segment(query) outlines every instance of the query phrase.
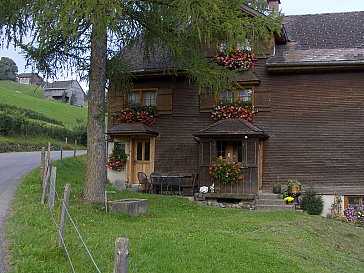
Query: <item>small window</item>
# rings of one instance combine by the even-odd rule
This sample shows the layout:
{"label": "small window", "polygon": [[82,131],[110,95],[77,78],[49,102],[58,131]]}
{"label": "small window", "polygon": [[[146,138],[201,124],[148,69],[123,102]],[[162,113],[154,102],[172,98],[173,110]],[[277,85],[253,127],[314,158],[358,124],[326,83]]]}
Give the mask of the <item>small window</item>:
{"label": "small window", "polygon": [[145,149],[144,150],[144,159],[145,161],[149,161],[150,159],[150,142],[145,142],[144,145]]}
{"label": "small window", "polygon": [[138,92],[134,92],[130,93],[128,97],[128,101],[131,103],[140,104],[140,93]]}
{"label": "small window", "polygon": [[134,91],[128,94],[128,102],[130,103],[138,104],[146,106],[155,106],[156,104],[156,91],[151,91],[137,90],[139,91]]}
{"label": "small window", "polygon": [[143,153],[143,149],[142,151],[143,147],[143,143],[142,142],[138,142],[137,145],[137,160],[140,160],[141,161],[143,157],[142,155]]}
{"label": "small window", "polygon": [[211,143],[209,142],[202,142],[202,148],[201,146],[202,152],[201,150],[202,155],[201,166],[209,166],[211,163]]}
{"label": "small window", "polygon": [[345,196],[344,199],[344,208],[346,208],[350,206],[354,207],[357,206],[363,206],[364,204],[364,196]]}
{"label": "small window", "polygon": [[233,89],[235,90],[225,91],[221,92],[219,97],[220,101],[228,102],[229,103],[233,103],[234,101],[241,100],[245,102],[248,102],[253,103],[253,88],[251,88],[247,87],[249,88]]}
{"label": "small window", "polygon": [[233,91],[224,91],[220,93],[220,100],[223,101],[231,103],[234,101],[234,95]]}
{"label": "small window", "polygon": [[144,105],[149,106],[155,106],[156,104],[156,93],[154,92],[144,92]]}
{"label": "small window", "polygon": [[225,158],[227,156],[225,156],[227,144],[227,142],[223,141],[217,141],[217,157],[221,158]]}
{"label": "small window", "polygon": [[237,92],[238,96],[238,99],[243,101],[246,102],[251,102],[252,100],[252,93],[253,93],[252,89],[239,89]]}

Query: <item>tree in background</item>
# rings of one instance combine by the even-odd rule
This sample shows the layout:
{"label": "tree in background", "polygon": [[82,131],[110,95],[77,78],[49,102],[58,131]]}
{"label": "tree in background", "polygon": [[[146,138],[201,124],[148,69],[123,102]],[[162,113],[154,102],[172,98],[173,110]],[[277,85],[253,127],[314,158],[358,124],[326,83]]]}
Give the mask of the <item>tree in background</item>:
{"label": "tree in background", "polygon": [[[141,39],[146,57],[152,54],[157,47],[163,46],[180,66],[184,69],[191,80],[196,80],[201,88],[207,88],[211,93],[226,89],[230,85],[225,79],[237,77],[236,72],[230,71],[211,62],[201,54],[201,47],[215,48],[223,42],[231,46],[245,45],[248,39],[253,48],[268,42],[273,32],[280,32],[281,17],[274,14],[267,15],[257,12],[253,14],[243,13],[240,7],[242,3],[248,3],[248,0],[206,0],[202,1],[190,0],[95,0],[91,1],[79,0],[36,0],[30,1],[8,0],[0,0],[2,8],[0,12],[0,27],[8,42],[20,46],[24,51],[30,63],[39,70],[49,75],[55,75],[59,69],[75,69],[79,73],[83,73],[89,78],[88,109],[88,149],[84,196],[86,201],[103,202],[106,177],[105,125],[104,121],[105,105],[105,88],[108,79],[120,83],[125,87],[129,86],[130,80],[127,71],[128,64],[123,62],[120,58],[114,58],[124,46]],[[251,8],[258,8],[267,5],[267,0],[249,1]],[[23,44],[23,38],[27,34],[33,38],[29,43]]]}
{"label": "tree in background", "polygon": [[16,81],[17,71],[18,73],[18,68],[15,62],[11,59],[7,57],[1,57],[0,62],[0,80],[7,80]]}

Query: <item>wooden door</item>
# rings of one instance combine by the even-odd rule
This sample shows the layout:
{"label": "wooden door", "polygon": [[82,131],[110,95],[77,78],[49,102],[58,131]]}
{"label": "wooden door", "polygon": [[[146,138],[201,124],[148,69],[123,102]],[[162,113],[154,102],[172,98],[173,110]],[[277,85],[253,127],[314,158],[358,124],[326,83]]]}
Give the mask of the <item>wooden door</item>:
{"label": "wooden door", "polygon": [[147,174],[149,176],[153,169],[154,157],[154,145],[153,141],[150,140],[152,139],[135,139],[133,142],[133,160],[134,158],[133,165],[133,176],[132,174],[133,179],[132,183],[138,183],[138,178],[137,176],[138,172],[143,172]]}

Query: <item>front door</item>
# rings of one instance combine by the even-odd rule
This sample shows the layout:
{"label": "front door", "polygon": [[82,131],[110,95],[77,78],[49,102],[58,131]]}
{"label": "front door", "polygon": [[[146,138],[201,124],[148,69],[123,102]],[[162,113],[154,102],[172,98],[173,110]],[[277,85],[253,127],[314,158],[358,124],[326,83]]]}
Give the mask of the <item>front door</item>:
{"label": "front door", "polygon": [[154,143],[153,138],[144,139],[137,139],[133,140],[133,159],[132,178],[133,178],[132,182],[134,183],[138,183],[138,178],[137,176],[138,172],[143,172],[147,174],[149,177],[149,174],[153,171],[154,167]]}

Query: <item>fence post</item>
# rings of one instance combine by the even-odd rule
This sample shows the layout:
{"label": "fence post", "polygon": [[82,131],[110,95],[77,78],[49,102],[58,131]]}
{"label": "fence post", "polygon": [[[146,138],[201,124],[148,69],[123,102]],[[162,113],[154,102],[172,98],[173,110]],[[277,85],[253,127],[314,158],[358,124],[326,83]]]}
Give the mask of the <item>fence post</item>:
{"label": "fence post", "polygon": [[60,159],[63,160],[63,145],[61,145],[60,148]]}
{"label": "fence post", "polygon": [[52,162],[50,162],[47,168],[46,167],[47,171],[43,180],[42,191],[41,204],[44,204],[45,202],[46,194],[48,186],[48,181],[50,177],[50,174],[52,166]]}
{"label": "fence post", "polygon": [[42,185],[44,177],[45,159],[45,147],[42,147],[41,153],[40,166],[40,179]]}
{"label": "fence post", "polygon": [[47,157],[47,161],[50,162],[50,158],[51,144],[52,143],[48,142]]}
{"label": "fence post", "polygon": [[49,196],[48,203],[49,209],[53,209],[54,203],[55,191],[56,179],[56,175],[57,169],[56,167],[52,167],[51,169],[50,184]]}
{"label": "fence post", "polygon": [[128,266],[129,246],[129,239],[127,238],[117,238],[115,242],[115,250],[114,269],[114,273],[128,273]]}
{"label": "fence post", "polygon": [[63,245],[64,230],[66,225],[67,215],[68,205],[70,192],[71,190],[71,186],[70,184],[66,184],[64,191],[64,196],[62,204],[62,209],[60,218],[60,222],[58,236],[58,247],[62,247]]}
{"label": "fence post", "polygon": [[75,140],[74,153],[74,157],[76,156],[76,152],[77,146],[76,148],[77,144],[77,140]]}

